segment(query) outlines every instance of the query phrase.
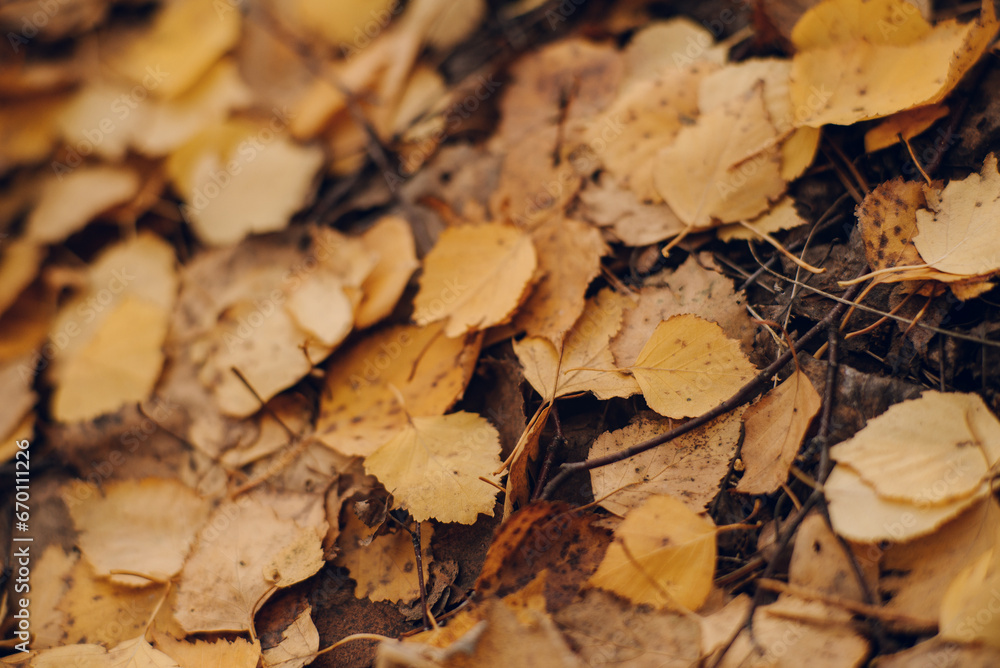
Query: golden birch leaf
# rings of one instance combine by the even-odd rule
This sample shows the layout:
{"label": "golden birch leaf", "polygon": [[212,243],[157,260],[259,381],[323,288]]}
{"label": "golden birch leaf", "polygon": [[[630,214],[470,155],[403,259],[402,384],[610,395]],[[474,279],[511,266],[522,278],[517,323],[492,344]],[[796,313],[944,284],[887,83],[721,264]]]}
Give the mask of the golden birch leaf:
{"label": "golden birch leaf", "polygon": [[[667,443],[625,460],[591,470],[590,475],[595,498],[601,499],[600,506],[621,517],[653,495],[672,494],[694,512],[702,512],[708,502],[718,494],[720,481],[728,469],[739,439],[741,410],[737,409]],[[667,420],[640,418],[622,429],[600,435],[591,448],[588,459],[609,455],[667,432],[673,426]]]}
{"label": "golden birch leaf", "polygon": [[598,569],[588,580],[589,585],[614,592],[640,605],[644,604],[659,608],[675,608],[697,609],[704,603],[712,588],[716,556],[716,527],[708,520],[694,513],[678,499],[664,495],[651,496],[642,506],[630,511],[615,531],[615,537]]}
{"label": "golden birch leaf", "polygon": [[421,326],[446,319],[445,335],[454,337],[507,322],[524,299],[537,265],[536,252],[529,236],[515,228],[498,224],[480,224],[448,228],[442,232],[436,244],[424,259],[424,272],[420,279],[420,289],[414,300],[413,320]]}
{"label": "golden birch leaf", "polygon": [[998,172],[996,153],[991,153],[986,157],[980,174],[972,174],[964,180],[952,181],[939,193],[925,188],[928,210],[916,211],[918,235],[912,240],[922,258],[933,268],[950,274],[973,275],[990,273],[1000,270],[1000,176]]}
{"label": "golden birch leaf", "polygon": [[931,533],[966,509],[988,496],[988,487],[985,482],[970,496],[941,504],[920,506],[905,502],[884,499],[854,471],[848,466],[836,465],[824,485],[832,525],[836,532],[849,540],[864,543],[876,543],[880,541],[906,541]]}
{"label": "golden birch leaf", "polygon": [[109,576],[112,582],[141,587],[148,585],[150,580],[129,575],[111,574],[112,570],[128,570],[149,575],[161,580],[169,579],[179,572],[199,530],[209,515],[210,504],[185,485],[170,479],[147,478],[140,480],[125,480],[105,484],[103,496],[93,496],[81,502],[67,504],[79,537],[80,549],[98,575]]}
{"label": "golden birch leaf", "polygon": [[638,392],[638,387],[632,378],[617,369],[609,344],[610,339],[619,329],[623,310],[629,299],[607,288],[588,301],[580,317],[565,337],[561,353],[547,338],[529,337],[513,343],[514,350],[524,370],[525,379],[547,400],[580,392],[591,392],[601,399],[630,396]]}
{"label": "golden birch leaf", "polygon": [[183,668],[256,668],[261,655],[260,641],[253,643],[243,638],[236,638],[231,641],[224,639],[209,641],[198,639],[192,642],[177,639],[166,633],[154,632],[155,644],[158,649],[172,658]]}
{"label": "golden birch leaf", "polygon": [[[338,540],[339,553],[334,563],[348,569],[350,575],[357,583],[354,593],[357,598],[367,598],[374,601],[409,604],[420,597],[413,540],[410,534],[401,530],[373,536],[374,529],[368,527],[352,512],[346,514],[347,520]],[[421,527],[421,541],[422,563],[426,583],[432,558],[430,547],[433,534],[433,526],[428,524]]]}
{"label": "golden birch leaf", "polygon": [[910,140],[927,130],[938,120],[949,114],[949,107],[943,104],[931,104],[895,114],[885,119],[865,133],[865,153],[872,153],[900,142],[899,135],[905,140]]}
{"label": "golden birch leaf", "polygon": [[280,642],[273,647],[264,650],[262,654],[264,668],[300,668],[314,660],[314,653],[318,651],[320,639],[318,631],[311,617],[312,607],[308,604],[304,609],[282,633]]}
{"label": "golden birch leaf", "polygon": [[672,317],[658,325],[630,370],[642,391],[650,408],[664,416],[673,418],[692,417],[702,414],[730,397],[753,377],[756,369],[740,350],[738,342],[726,337],[720,326],[692,314],[683,314]]}
{"label": "golden birch leaf", "polygon": [[902,0],[827,0],[814,6],[801,17],[790,36],[797,50],[792,62],[791,95],[797,118],[803,124],[816,127],[826,124],[850,125],[862,120],[880,117],[942,100],[960,79],[982,56],[998,28],[992,1],[984,0],[982,14],[977,21],[965,24],[950,19],[932,27],[912,4]]}
{"label": "golden birch leaf", "polygon": [[187,633],[219,631],[244,631],[250,628],[252,613],[263,597],[277,585],[285,587],[313,574],[323,563],[321,559],[309,562],[316,568],[296,571],[297,578],[282,576],[278,583],[272,579],[274,562],[281,558],[286,546],[311,544],[320,550],[327,528],[322,496],[288,492],[269,492],[241,496],[218,507],[200,533],[195,547],[183,568],[174,609],[176,619]]}
{"label": "golden birch leaf", "polygon": [[749,239],[759,239],[761,235],[755,234],[753,230],[761,233],[772,233],[797,227],[806,224],[806,220],[799,215],[795,208],[795,203],[791,196],[785,196],[766,212],[747,222],[754,230],[748,229],[743,225],[737,223],[720,226],[717,230],[717,235],[720,240],[726,242],[736,239],[744,240]]}
{"label": "golden birch leaf", "polygon": [[180,0],[165,5],[158,11],[150,26],[134,35],[124,47],[108,54],[111,69],[160,97],[171,98],[188,90],[231,48],[239,41],[242,15],[238,8],[231,6],[217,6],[197,0]]}
{"label": "golden birch leaf", "polygon": [[700,116],[694,124],[681,129],[673,143],[658,153],[653,170],[653,179],[657,191],[681,220],[697,229],[711,228],[717,224],[752,218],[764,211],[785,191],[786,183],[781,174],[782,158],[778,134],[768,114],[761,86],[756,86],[745,95],[731,100]]}
{"label": "golden birch leaf", "polygon": [[125,641],[108,651],[108,666],[116,668],[181,668],[173,659],[166,654],[154,648],[146,641],[144,637],[140,637]]}
{"label": "golden birch leaf", "polygon": [[1000,457],[1000,422],[992,414],[978,395],[927,391],[918,398],[896,404],[871,421],[852,438],[831,448],[831,458],[850,467],[883,499],[930,506],[947,504],[979,493],[982,484]]}
{"label": "golden birch leaf", "polygon": [[744,414],[745,439],[741,451],[741,456],[746,468],[743,476],[736,487],[736,491],[748,494],[766,494],[777,490],[786,480],[791,466],[811,422],[821,407],[821,399],[806,375],[798,370],[794,374],[766,394],[755,404],[749,407]]}
{"label": "golden birch leaf", "polygon": [[405,507],[417,521],[432,519],[444,522],[474,523],[480,513],[492,516],[497,488],[478,478],[497,479],[493,472],[501,465],[499,434],[486,419],[472,413],[461,412],[437,417],[413,417],[404,429],[365,460],[365,471],[379,479],[401,507]]}
{"label": "golden birch leaf", "polygon": [[[316,436],[323,444],[345,455],[368,456],[407,426],[407,415],[423,417],[442,415],[461,397],[470,378],[479,355],[481,335],[471,335],[461,338],[447,338],[443,332],[443,322],[425,327],[399,325],[368,333],[353,345],[339,352],[327,370],[326,385],[321,400]],[[404,399],[401,406],[398,395]]]}

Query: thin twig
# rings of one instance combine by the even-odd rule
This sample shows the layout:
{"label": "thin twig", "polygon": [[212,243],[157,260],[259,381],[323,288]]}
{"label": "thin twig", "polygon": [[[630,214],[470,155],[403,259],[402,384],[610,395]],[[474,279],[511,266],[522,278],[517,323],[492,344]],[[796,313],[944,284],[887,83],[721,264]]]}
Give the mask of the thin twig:
{"label": "thin twig", "polygon": [[[540,498],[549,499],[555,491],[567,478],[575,473],[589,470],[627,459],[668,442],[703,425],[743,404],[754,396],[765,383],[791,360],[794,353],[821,332],[841,314],[846,307],[841,303],[832,308],[826,316],[796,341],[794,348],[785,351],[771,364],[729,398],[703,414],[686,422],[663,434],[615,453],[581,462],[565,463],[561,465],[557,474],[545,487]],[[857,289],[852,288],[843,294],[842,300],[849,303]]]}

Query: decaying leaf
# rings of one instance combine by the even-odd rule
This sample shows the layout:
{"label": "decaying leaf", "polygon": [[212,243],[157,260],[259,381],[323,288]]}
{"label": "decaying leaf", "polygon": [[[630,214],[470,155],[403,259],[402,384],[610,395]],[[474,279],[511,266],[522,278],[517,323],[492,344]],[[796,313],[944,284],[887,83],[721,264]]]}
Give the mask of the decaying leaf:
{"label": "decaying leaf", "polygon": [[377,477],[400,505],[408,510],[415,520],[422,521],[433,518],[439,521],[472,524],[480,513],[492,516],[497,488],[479,478],[497,481],[492,473],[500,465],[498,432],[487,420],[475,414],[460,412],[438,417],[413,417],[399,433],[366,458],[365,468],[368,473]]}
{"label": "decaying leaf", "polygon": [[727,338],[718,325],[691,314],[673,316],[659,324],[633,364],[629,369],[640,387],[651,409],[667,417],[680,418],[700,415],[728,398],[752,378],[755,369],[740,350],[738,342]]}
{"label": "decaying leaf", "polygon": [[141,481],[123,481],[106,485],[103,496],[68,504],[75,526],[80,535],[79,546],[98,575],[110,576],[112,582],[144,587],[150,580],[131,575],[114,574],[115,569],[142,573],[161,581],[168,580],[180,571],[197,532],[208,517],[210,506],[188,487],[172,480],[147,478]]}
{"label": "decaying leaf", "polygon": [[[341,551],[335,561],[339,565],[347,568],[351,576],[357,583],[354,594],[359,598],[368,598],[374,601],[381,601],[410,603],[420,597],[412,535],[402,530],[373,536],[373,531],[352,513],[348,513],[345,527],[338,541]],[[434,528],[429,524],[421,526],[421,548],[425,582],[432,559],[430,548]]]}
{"label": "decaying leaf", "polygon": [[[594,469],[590,472],[594,495],[602,507],[619,516],[640,505],[652,495],[672,494],[694,512],[702,512],[709,501],[718,494],[720,481],[728,469],[740,435],[740,410],[736,410],[668,443],[626,460]],[[600,435],[591,447],[589,458],[605,456],[664,433],[671,428],[671,423],[661,419],[640,418],[622,429]]]}
{"label": "decaying leaf", "polygon": [[715,566],[716,528],[712,523],[691,511],[680,501],[670,496],[658,495],[649,497],[642,505],[628,513],[615,532],[615,539],[597,570],[588,581],[590,585],[615,592],[636,603],[650,605],[656,608],[686,609],[693,610],[701,606],[711,590]]}
{"label": "decaying leaf", "polygon": [[311,662],[314,654],[319,648],[320,637],[311,616],[312,608],[307,605],[304,609],[282,633],[281,641],[273,647],[266,649],[262,652],[263,665],[267,667],[299,668]]}

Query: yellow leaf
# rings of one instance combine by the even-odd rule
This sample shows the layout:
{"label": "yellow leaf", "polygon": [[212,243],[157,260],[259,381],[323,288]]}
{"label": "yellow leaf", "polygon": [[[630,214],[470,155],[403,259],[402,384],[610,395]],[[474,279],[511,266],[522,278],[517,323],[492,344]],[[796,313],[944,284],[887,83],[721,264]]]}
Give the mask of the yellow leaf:
{"label": "yellow leaf", "polygon": [[746,468],[736,488],[738,492],[749,494],[766,494],[777,490],[787,479],[789,470],[812,420],[821,407],[821,399],[806,375],[797,370],[794,374],[766,394],[744,414],[745,439],[740,453]]}
{"label": "yellow leaf", "polygon": [[719,239],[726,242],[736,239],[744,240],[749,239],[759,239],[761,235],[753,233],[755,231],[768,234],[804,225],[807,221],[800,216],[796,210],[794,200],[789,196],[785,196],[767,211],[747,223],[754,229],[751,230],[740,224],[731,224],[718,227],[717,234]]}
{"label": "yellow leaf", "polygon": [[139,176],[130,168],[106,166],[81,166],[68,174],[54,176],[47,180],[42,187],[39,202],[32,211],[28,219],[26,237],[41,244],[57,242],[82,229],[94,218],[116,205],[126,202],[138,192],[140,185]]}
{"label": "yellow leaf", "polygon": [[893,115],[875,126],[865,134],[865,152],[871,153],[893,145],[900,142],[899,135],[905,140],[910,140],[927,130],[938,120],[948,115],[950,109],[942,104],[934,104],[916,108]]}
{"label": "yellow leaf", "polygon": [[996,154],[991,153],[985,159],[981,174],[972,174],[964,180],[950,182],[940,193],[925,188],[928,210],[917,211],[917,235],[913,241],[922,258],[935,269],[952,274],[969,275],[986,274],[1000,270],[1000,175],[998,171]]}
{"label": "yellow leaf", "polygon": [[108,55],[112,69],[161,97],[170,98],[187,91],[221,56],[235,45],[240,38],[241,12],[236,7],[216,5],[198,0],[178,0],[167,4],[160,9],[149,28],[135,34],[126,46]]}
{"label": "yellow leaf", "polygon": [[358,329],[369,327],[390,314],[401,296],[413,272],[419,265],[415,253],[415,243],[410,225],[405,219],[395,216],[385,216],[362,234],[361,241],[377,259],[374,267],[362,285],[363,297],[355,315],[355,325]]}
{"label": "yellow leaf", "polygon": [[319,147],[298,145],[281,133],[280,119],[278,129],[266,124],[256,125],[244,120],[228,121],[203,131],[174,153],[168,161],[167,170],[186,202],[181,211],[200,239],[212,245],[231,244],[249,234],[275,231],[285,228],[293,215],[311,199],[314,189],[314,179],[325,159]]}
{"label": "yellow leaf", "polygon": [[[401,530],[372,536],[376,529],[367,527],[353,512],[347,512],[345,525],[338,539],[338,553],[335,563],[348,569],[350,575],[357,583],[354,593],[355,597],[375,601],[409,604],[420,597],[413,541],[409,533]],[[421,560],[426,583],[432,558],[430,546],[433,535],[433,526],[428,524],[421,527]]]}
{"label": "yellow leaf", "polygon": [[421,326],[446,319],[445,335],[453,337],[507,322],[524,298],[536,268],[536,253],[529,236],[513,227],[494,224],[490,225],[465,225],[444,229],[435,245],[424,259],[424,272],[420,280],[420,289],[414,300],[413,320]]}
{"label": "yellow leaf", "polygon": [[992,1],[984,0],[982,16],[975,22],[963,25],[952,19],[932,27],[923,19],[916,7],[904,0],[825,0],[805,13],[792,31],[792,40],[798,50],[792,61],[791,95],[796,114],[802,124],[817,127],[826,124],[849,125],[862,120],[884,116],[942,100],[982,55],[998,29]]}
{"label": "yellow leaf", "polygon": [[209,641],[198,639],[191,642],[176,639],[165,633],[154,633],[156,647],[176,661],[183,668],[256,668],[261,654],[259,641],[254,643],[242,638],[236,638],[231,641],[224,639]]}
{"label": "yellow leaf", "polygon": [[830,453],[832,459],[851,468],[882,498],[915,504],[937,506],[978,494],[982,484],[1000,457],[1000,422],[992,414],[978,395],[927,391],[921,397],[897,404],[872,420],[852,438],[832,447]]}
{"label": "yellow leaf", "polygon": [[417,522],[432,519],[444,522],[474,523],[480,513],[492,516],[497,488],[478,478],[497,481],[493,473],[500,465],[499,433],[487,420],[475,414],[460,412],[438,417],[414,417],[404,429],[365,460],[365,472],[377,477],[400,505],[408,510]]}
{"label": "yellow leaf", "polygon": [[782,157],[778,134],[769,117],[763,94],[763,87],[758,85],[741,97],[735,98],[699,117],[694,125],[682,128],[673,144],[661,150],[657,156],[653,174],[656,189],[681,220],[697,229],[715,226],[715,221],[728,222],[751,218],[761,213],[785,191],[786,183],[781,174]]}
{"label": "yellow leaf", "polygon": [[629,299],[606,288],[588,301],[580,317],[565,337],[561,352],[547,338],[529,337],[513,343],[514,350],[523,368],[526,380],[547,400],[580,392],[592,392],[600,399],[631,396],[639,391],[633,379],[617,369],[609,345],[609,340],[620,328],[622,311]]}
{"label": "yellow leaf", "polygon": [[333,45],[343,45],[352,49],[359,49],[370,43],[373,33],[377,34],[387,27],[403,6],[395,0],[365,0],[347,3],[331,3],[320,0],[296,0],[291,4],[303,25],[315,30]]}
{"label": "yellow leaf", "polygon": [[282,553],[286,545],[311,543],[321,551],[322,539],[328,530],[322,497],[290,492],[271,492],[246,495],[220,505],[209,519],[182,571],[174,609],[176,619],[187,633],[218,631],[244,631],[250,629],[251,614],[275,585],[286,587],[314,573],[323,564],[322,560],[310,560],[313,568],[297,572],[297,578],[284,577],[277,583],[270,579],[269,567]]}
{"label": "yellow leaf", "polygon": [[[406,414],[423,417],[441,415],[462,396],[479,355],[481,337],[477,335],[454,339],[444,336],[441,323],[426,327],[396,326],[369,333],[336,356],[328,369],[315,436],[327,446],[346,455],[367,456],[402,430],[407,424]],[[403,406],[399,401],[397,391],[403,396]]]}
{"label": "yellow leaf", "polygon": [[181,483],[168,479],[147,478],[142,480],[126,480],[106,484],[102,496],[93,496],[83,501],[67,503],[79,536],[79,547],[98,575],[109,576],[112,582],[137,586],[147,586],[150,580],[129,575],[109,574],[114,570],[129,570],[167,581],[180,571],[197,532],[208,517],[211,507],[192,490]]}
{"label": "yellow leaf", "polygon": [[614,592],[638,604],[647,604],[657,608],[678,608],[697,609],[704,603],[712,588],[716,554],[715,525],[691,511],[681,501],[669,496],[651,496],[643,505],[630,512],[616,530],[614,540],[597,570],[588,581],[590,585]]}
{"label": "yellow leaf", "polygon": [[740,350],[738,342],[727,338],[718,325],[691,314],[682,314],[660,323],[630,369],[651,408],[662,415],[673,418],[692,417],[702,414],[730,397],[753,377],[755,368]]}
{"label": "yellow leaf", "polygon": [[[742,411],[738,409],[668,443],[625,460],[594,469],[590,473],[595,498],[601,499],[600,505],[616,515],[625,516],[627,511],[640,505],[652,495],[672,493],[694,512],[702,512],[708,502],[718,494],[720,481],[727,471],[740,435],[740,419]],[[622,429],[600,435],[591,447],[588,459],[606,456],[669,431],[671,423],[662,419],[654,420],[641,418]]]}

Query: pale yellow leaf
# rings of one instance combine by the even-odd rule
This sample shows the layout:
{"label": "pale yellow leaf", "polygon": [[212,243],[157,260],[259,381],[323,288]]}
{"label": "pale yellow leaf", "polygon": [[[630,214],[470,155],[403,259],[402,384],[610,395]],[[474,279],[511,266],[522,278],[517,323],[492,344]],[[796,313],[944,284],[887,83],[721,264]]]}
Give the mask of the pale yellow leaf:
{"label": "pale yellow leaf", "polygon": [[[277,585],[284,587],[312,574],[308,569],[295,572],[296,578],[283,578],[276,584],[272,579],[274,562],[289,544],[305,545],[311,541],[319,550],[328,527],[321,496],[288,492],[262,492],[242,496],[219,506],[209,519],[181,573],[177,598],[174,609],[176,619],[188,633],[216,631],[244,631],[250,628],[251,614],[263,597]],[[318,570],[322,560],[310,560],[310,564]],[[305,550],[311,555],[316,550]]]}
{"label": "pale yellow leaf", "polygon": [[745,471],[736,488],[738,492],[749,494],[766,494],[777,490],[786,480],[791,466],[812,420],[821,407],[821,398],[805,374],[798,370],[794,374],[766,394],[744,414],[745,439],[740,453],[745,466]]}
{"label": "pale yellow leaf", "polygon": [[130,575],[110,574],[113,570],[127,570],[145,574],[160,580],[170,579],[180,571],[196,534],[209,515],[211,505],[189,488],[171,479],[146,478],[142,480],[126,480],[105,484],[102,496],[93,496],[81,502],[69,504],[70,513],[79,535],[79,547],[98,575],[109,575],[112,582],[137,586],[149,585],[149,580]]}
{"label": "pale yellow leaf", "polygon": [[658,153],[653,170],[655,188],[681,220],[698,229],[711,227],[717,224],[752,218],[762,212],[785,191],[786,183],[781,174],[782,157],[779,142],[779,135],[768,115],[761,86],[756,86],[743,96],[736,98],[698,117],[694,125],[683,127],[673,143]]}
{"label": "pale yellow leaf", "polygon": [[794,200],[789,196],[785,196],[767,211],[747,222],[753,229],[748,229],[744,225],[737,223],[722,226],[717,229],[718,239],[727,242],[735,239],[744,240],[748,239],[755,240],[761,239],[761,235],[754,232],[770,234],[779,231],[790,229],[804,225],[807,221],[800,216],[796,210]]}
{"label": "pale yellow leaf", "polygon": [[711,590],[716,558],[716,527],[708,520],[694,513],[678,499],[664,495],[651,496],[642,506],[629,512],[615,531],[615,538],[597,570],[588,581],[589,585],[612,591],[638,604],[647,604],[657,608],[683,608],[694,610],[703,604]]}
{"label": "pale yellow leaf", "polygon": [[403,218],[396,216],[386,216],[378,221],[361,236],[362,243],[377,259],[374,267],[362,285],[363,297],[355,315],[355,324],[358,329],[369,327],[390,314],[401,296],[412,274],[419,265],[415,253],[415,244],[410,224]]}
{"label": "pale yellow leaf", "polygon": [[177,639],[165,633],[155,633],[155,646],[176,661],[180,668],[256,668],[261,654],[259,642],[253,643],[243,638],[236,638],[231,641],[224,639],[209,641],[197,639],[192,642]]}
{"label": "pale yellow leaf", "polygon": [[714,407],[731,396],[752,378],[756,370],[739,348],[738,342],[727,338],[720,326],[692,314],[675,315],[660,323],[630,369],[651,408],[663,416],[676,418],[697,416]]}
{"label": "pale yellow leaf", "polygon": [[232,5],[217,5],[199,0],[178,0],[161,7],[149,27],[131,36],[127,43],[107,56],[114,71],[160,97],[171,98],[188,90],[218,59],[239,41],[242,11]]}
{"label": "pale yellow leaf", "polygon": [[965,643],[980,642],[1000,648],[1000,615],[992,611],[997,605],[997,593],[1000,586],[1000,544],[994,536],[994,547],[973,560],[955,576],[941,603],[939,628],[941,637]]}
{"label": "pale yellow leaf", "polygon": [[855,472],[847,466],[837,464],[824,485],[832,525],[837,533],[850,540],[865,543],[874,543],[885,540],[892,541],[907,541],[930,533],[988,495],[988,485],[984,483],[970,496],[941,504],[920,506],[905,502],[884,499]]}
{"label": "pale yellow leaf", "polygon": [[530,237],[515,228],[498,224],[486,225],[465,225],[444,229],[435,245],[424,259],[424,272],[420,279],[420,289],[414,300],[413,320],[421,326],[446,319],[445,335],[453,337],[507,322],[524,298],[537,264],[536,253]]}
{"label": "pale yellow leaf", "polygon": [[493,473],[501,464],[499,456],[500,449],[498,432],[486,419],[471,413],[461,412],[439,417],[414,417],[402,431],[365,459],[365,472],[377,477],[400,505],[410,511],[415,520],[422,521],[432,518],[442,522],[474,523],[480,513],[492,517],[497,488],[478,478],[497,481]]}
{"label": "pale yellow leaf", "polygon": [[839,463],[849,465],[881,498],[921,505],[947,504],[980,493],[981,485],[1000,456],[1000,422],[992,414],[978,395],[927,391],[921,397],[897,404],[872,420],[852,438],[831,448],[830,457]]}
{"label": "pale yellow leaf", "polygon": [[980,174],[972,174],[964,180],[952,181],[940,192],[925,188],[928,210],[917,210],[917,226],[918,233],[912,240],[922,258],[933,268],[950,274],[971,275],[991,273],[1000,270],[1000,175],[998,171],[996,154],[992,153],[986,157]]}
{"label": "pale yellow leaf", "polygon": [[81,166],[67,174],[59,174],[46,180],[41,190],[39,204],[32,210],[27,223],[27,238],[41,244],[57,242],[82,229],[95,217],[116,205],[126,202],[136,194],[140,186],[139,176],[131,169],[124,167],[102,166]]}

